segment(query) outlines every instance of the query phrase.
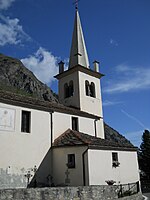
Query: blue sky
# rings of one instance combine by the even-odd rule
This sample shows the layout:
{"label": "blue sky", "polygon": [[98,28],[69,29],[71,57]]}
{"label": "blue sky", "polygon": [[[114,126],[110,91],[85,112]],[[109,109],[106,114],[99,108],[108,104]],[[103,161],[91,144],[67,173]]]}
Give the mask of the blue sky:
{"label": "blue sky", "polygon": [[[102,87],[104,119],[108,124],[131,140],[135,145],[141,144],[141,137],[144,129],[150,129],[150,125],[149,121],[150,117],[150,46],[150,11],[149,13],[150,4],[150,0],[96,0],[92,1],[88,0],[79,0],[79,10],[91,67],[94,60],[100,61],[100,71],[106,75],[101,79]],[[53,90],[57,92],[57,82],[53,77],[58,71],[57,63],[62,60],[67,64],[70,52],[74,18],[75,10],[72,0],[63,1],[59,0],[0,0],[0,53],[21,59],[25,66],[32,70],[39,79],[49,85]]]}

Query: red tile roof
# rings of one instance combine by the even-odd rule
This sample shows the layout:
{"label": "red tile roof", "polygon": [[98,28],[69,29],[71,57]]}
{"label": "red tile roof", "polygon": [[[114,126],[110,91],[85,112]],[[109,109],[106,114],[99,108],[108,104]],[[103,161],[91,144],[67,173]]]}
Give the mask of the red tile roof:
{"label": "red tile roof", "polygon": [[136,150],[136,148],[130,143],[119,143],[119,142],[106,139],[96,138],[98,137],[93,136],[83,133],[69,129],[68,129],[56,139],[55,140],[53,144],[53,147],[57,147],[72,146],[77,146],[82,145],[91,147],[96,148],[116,149],[129,149]]}

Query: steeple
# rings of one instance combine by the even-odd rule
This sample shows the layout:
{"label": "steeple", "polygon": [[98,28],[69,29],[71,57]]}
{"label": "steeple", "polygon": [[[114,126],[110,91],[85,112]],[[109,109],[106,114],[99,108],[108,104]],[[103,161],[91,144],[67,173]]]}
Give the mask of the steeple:
{"label": "steeple", "polygon": [[[64,70],[64,63],[62,62],[59,63],[59,73],[55,76],[59,81],[59,102],[66,106],[75,108],[80,111],[85,112],[98,117],[99,118],[97,121],[95,120],[93,125],[95,128],[95,135],[98,137],[104,138],[103,116],[102,107],[101,89],[100,84],[100,79],[103,75],[99,71],[99,64],[96,60],[94,63],[94,70],[90,69],[88,57],[87,53],[83,34],[79,15],[78,10],[78,6],[77,4],[79,0],[76,0],[76,9],[74,26],[72,42],[69,64],[69,69]],[[82,128],[79,130],[82,131]]]}
{"label": "steeple", "polygon": [[71,49],[70,53],[69,68],[71,68],[75,66],[80,65],[84,67],[89,68],[89,62],[86,48],[84,38],[81,24],[79,14],[78,9],[76,9],[74,25],[74,27],[72,41]]}

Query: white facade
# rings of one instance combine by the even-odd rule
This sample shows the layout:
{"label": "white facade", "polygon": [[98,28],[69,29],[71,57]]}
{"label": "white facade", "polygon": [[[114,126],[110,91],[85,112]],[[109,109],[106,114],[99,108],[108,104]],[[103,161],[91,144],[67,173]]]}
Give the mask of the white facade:
{"label": "white facade", "polygon": [[[80,104],[79,89],[79,83],[78,85],[79,81],[78,73],[77,71],[73,73],[61,78],[59,81],[59,101],[63,104],[67,106],[72,106],[78,108],[80,108]],[[74,85],[74,92],[73,96],[71,96],[67,98],[65,98],[65,95],[64,86],[67,82],[68,86],[70,81],[73,81]]]}
{"label": "white facade", "polygon": [[[137,153],[134,151],[123,151],[95,149],[89,149],[85,145],[80,147],[66,147],[54,148],[53,153],[53,169],[54,181],[55,185],[62,185],[60,186],[67,185],[72,186],[95,185],[107,185],[106,181],[111,180],[115,181],[116,185],[124,184],[135,183],[139,181],[139,175],[137,157]],[[65,182],[66,177],[67,165],[67,154],[75,154],[75,168],[71,169],[68,169],[69,174],[68,177],[70,182],[68,183]],[[117,167],[112,166],[113,161],[112,160],[112,152],[118,153],[118,156],[120,165]]]}
{"label": "white facade", "polygon": [[[50,114],[47,112],[21,107],[0,103],[0,111],[4,113],[8,113],[11,111],[15,112],[13,116],[7,116],[5,121],[8,121],[8,122],[3,123],[1,117],[0,124],[4,126],[0,128],[0,149],[1,147],[0,154],[0,178],[5,180],[7,175],[11,176],[11,175],[17,179],[15,185],[18,187],[25,186],[27,183],[27,178],[24,176],[30,171],[33,176],[33,170],[34,166],[39,167],[48,151],[51,146],[50,121]],[[27,111],[31,112],[31,124],[30,133],[21,132],[21,111]],[[15,128],[10,131],[9,132],[6,128],[10,126],[10,124]],[[5,187],[5,183],[0,186],[1,187]],[[12,186],[14,181],[12,177]],[[9,121],[10,119],[11,123]],[[10,186],[11,188],[11,183]]]}
{"label": "white facade", "polygon": [[[105,150],[94,150],[90,149],[89,151],[88,149],[88,156],[89,176],[89,185],[105,185],[107,180],[113,180],[115,181],[117,185],[122,184],[134,183],[138,181],[139,181],[139,174],[137,156],[137,152],[133,151],[119,151],[113,150],[115,151]],[[113,167],[112,164],[112,152],[114,152],[118,153],[118,157],[120,165],[117,167]],[[97,158],[102,158],[100,159]]]}
{"label": "white facade", "polygon": [[[81,72],[79,72],[79,84],[80,88],[79,92],[80,100],[80,107],[82,111],[85,111],[94,115],[101,117],[103,117],[102,106],[101,90],[100,83],[100,79],[97,78]],[[93,82],[95,85],[95,95],[96,97],[87,96],[86,94],[85,87],[85,81],[88,80],[90,84],[91,83]]]}
{"label": "white facade", "polygon": [[[83,72],[79,71],[76,71],[59,79],[59,99],[61,103],[67,106],[71,106],[79,109],[88,113],[98,116],[102,118],[103,117],[102,106],[101,88],[100,85],[100,79],[97,78],[93,76],[91,76]],[[95,85],[95,97],[88,96],[86,95],[86,91],[85,82],[87,81],[90,83],[94,83]],[[65,92],[64,87],[66,83],[69,85],[70,81],[73,81],[73,85],[74,91],[72,96],[66,98],[65,96]]]}
{"label": "white facade", "polygon": [[[28,180],[31,181],[34,175],[33,171],[35,166],[38,170],[38,174],[36,178],[39,183],[44,184],[48,184],[47,180],[47,176],[52,176],[52,171],[53,157],[56,163],[57,157],[51,155],[51,143],[58,137],[68,129],[72,129],[72,117],[76,117],[78,120],[78,125],[79,131],[93,136],[97,134],[101,134],[99,127],[99,121],[92,118],[58,112],[51,112],[28,108],[23,106],[17,106],[9,104],[4,103],[0,103],[0,145],[1,149],[0,154],[0,178],[3,182],[0,187],[26,187],[28,181],[26,176],[28,172],[33,176]],[[22,111],[26,111],[30,112],[31,116],[30,127],[30,132],[26,133],[21,131],[22,116]],[[10,181],[10,176],[12,183],[5,185],[5,181],[8,182]],[[7,114],[7,117],[2,115]]]}
{"label": "white facade", "polygon": [[53,141],[68,129],[72,129],[72,117],[74,117],[78,118],[78,131],[84,133],[94,136],[97,135],[102,135],[103,133],[100,128],[101,121],[100,120],[96,120],[91,118],[88,118],[80,116],[67,114],[63,113],[55,112],[53,114]]}
{"label": "white facade", "polygon": [[[68,148],[70,147],[63,148],[59,147],[61,148],[54,148],[53,153],[53,172],[54,180],[53,180],[55,185],[59,185],[62,186],[66,185],[73,186],[82,186],[84,185],[83,178],[83,168],[82,155],[86,150],[88,148],[84,147],[77,147],[79,148],[74,147]],[[75,161],[76,159],[75,168],[73,169],[68,169],[69,175],[68,174],[69,182],[68,184],[66,181],[67,161],[67,155],[69,154],[75,154]]]}

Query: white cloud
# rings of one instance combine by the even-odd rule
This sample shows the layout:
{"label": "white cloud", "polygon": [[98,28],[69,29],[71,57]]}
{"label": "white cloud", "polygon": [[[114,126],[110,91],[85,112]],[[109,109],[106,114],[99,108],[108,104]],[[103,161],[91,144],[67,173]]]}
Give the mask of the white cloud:
{"label": "white cloud", "polygon": [[123,64],[118,66],[115,69],[116,74],[115,79],[114,79],[109,82],[109,86],[105,87],[104,90],[105,93],[118,93],[131,91],[136,90],[145,89],[149,89],[150,87],[150,68],[142,67],[138,67],[128,66]]}
{"label": "white cloud", "polygon": [[64,62],[64,70],[65,72],[68,68],[69,62],[69,58],[65,58],[63,62]]}
{"label": "white cloud", "polygon": [[14,45],[23,43],[22,42],[22,40],[29,40],[30,38],[23,30],[22,26],[20,25],[19,24],[19,19],[16,18],[12,19],[8,18],[10,17],[6,17],[2,15],[0,15],[0,46],[3,46],[9,44]]}
{"label": "white cloud", "polygon": [[109,43],[113,46],[118,46],[118,42],[116,40],[112,39],[110,39]]}
{"label": "white cloud", "polygon": [[121,112],[129,118],[134,121],[138,124],[144,129],[146,129],[146,126],[138,119],[132,115],[122,109]]}
{"label": "white cloud", "polygon": [[0,10],[7,10],[15,0],[0,0]]}
{"label": "white cloud", "polygon": [[49,84],[54,80],[54,77],[52,77],[58,73],[58,67],[57,62],[58,64],[58,58],[51,54],[53,53],[49,52],[43,48],[41,46],[34,55],[31,55],[27,58],[25,58],[21,60],[25,66],[33,72],[39,80],[40,80],[44,83]]}
{"label": "white cloud", "polygon": [[120,101],[112,101],[106,100],[103,102],[103,106],[111,106],[119,104],[120,104],[124,103]]}

